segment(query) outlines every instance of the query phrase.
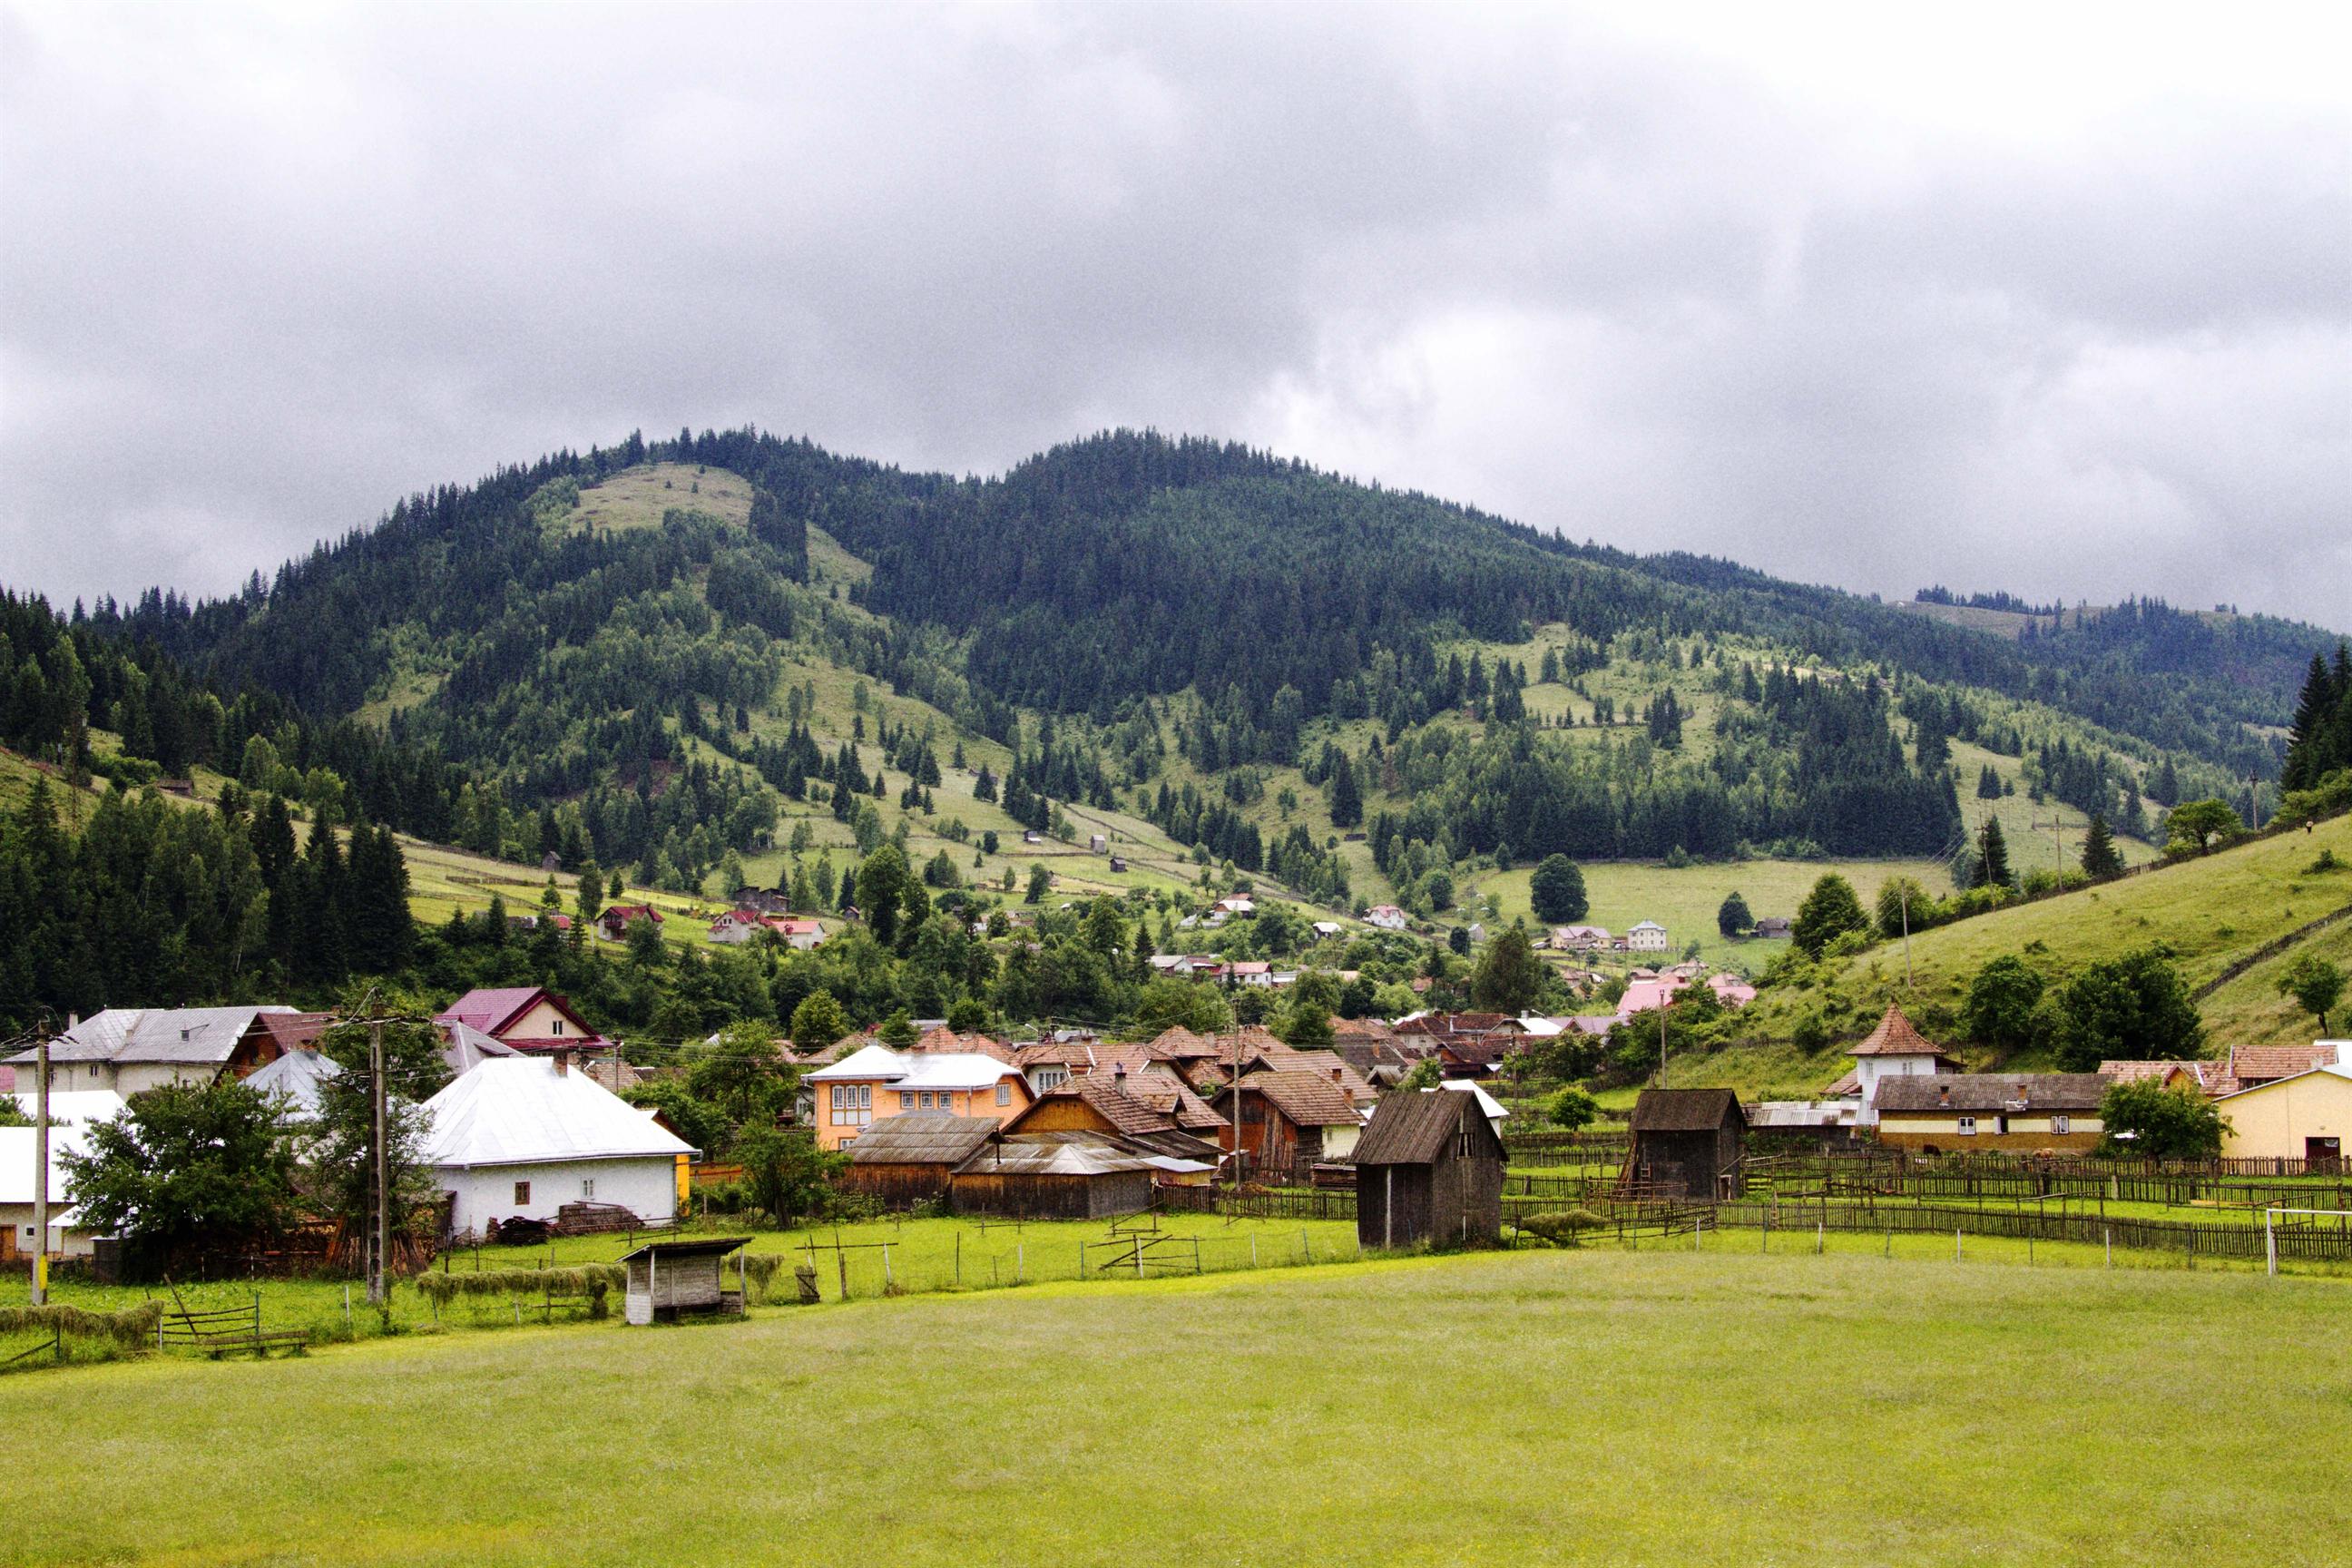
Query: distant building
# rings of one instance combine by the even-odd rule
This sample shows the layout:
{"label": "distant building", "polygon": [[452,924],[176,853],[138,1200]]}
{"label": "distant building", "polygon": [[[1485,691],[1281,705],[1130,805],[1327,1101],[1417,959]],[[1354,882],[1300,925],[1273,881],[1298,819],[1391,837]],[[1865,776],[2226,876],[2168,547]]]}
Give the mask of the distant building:
{"label": "distant building", "polygon": [[565,996],[541,987],[480,988],[466,993],[435,1019],[446,1034],[449,1026],[463,1025],[517,1052],[608,1049],[610,1043],[583,1019]]}
{"label": "distant building", "polygon": [[646,904],[616,904],[609,906],[597,915],[593,924],[597,935],[604,940],[616,942],[624,939],[630,925],[640,921],[648,921],[656,927],[663,923],[664,918],[660,911]]}
{"label": "distant building", "polygon": [[1630,927],[1626,934],[1626,944],[1628,952],[1665,952],[1668,947],[1667,929],[1654,921],[1643,921]]}
{"label": "distant building", "polygon": [[516,1057],[486,1060],[443,1089],[424,1108],[430,1123],[423,1157],[451,1200],[450,1228],[458,1233],[485,1231],[492,1221],[520,1217],[553,1222],[567,1204],[617,1205],[646,1221],[664,1224],[676,1216],[687,1165],[696,1150],[572,1068],[567,1054],[549,1058]]}
{"label": "distant building", "polygon": [[2306,1161],[2314,1173],[2343,1171],[2347,1147],[2352,1147],[2352,1065],[2327,1065],[2265,1082],[2224,1097],[2220,1104],[2231,1125],[2223,1142],[2223,1156],[2235,1159],[2262,1158]]}
{"label": "distant building", "polygon": [[[51,1089],[107,1089],[126,1098],[144,1089],[168,1085],[201,1086],[227,1076],[242,1079],[294,1047],[318,1037],[331,1020],[329,1014],[304,1014],[286,1005],[165,1009],[109,1008],[94,1015],[53,1038],[49,1047]],[[37,1053],[28,1049],[6,1059],[11,1068],[34,1067]],[[13,1074],[30,1089],[33,1073]]]}
{"label": "distant building", "polygon": [[1002,1123],[1030,1104],[1034,1095],[1018,1066],[992,1055],[975,1052],[900,1052],[877,1044],[864,1047],[832,1065],[804,1075],[803,1080],[815,1091],[814,1127],[820,1146],[830,1151],[853,1142],[870,1124],[899,1114],[917,1113],[991,1117]]}
{"label": "distant building", "polygon": [[1379,929],[1392,931],[1402,931],[1408,928],[1409,919],[1402,910],[1394,905],[1384,904],[1370,907],[1364,917],[1366,922]]}
{"label": "distant building", "polygon": [[1792,922],[1790,918],[1774,916],[1758,920],[1753,928],[1753,933],[1757,938],[1767,939],[1788,940],[1792,937]]}

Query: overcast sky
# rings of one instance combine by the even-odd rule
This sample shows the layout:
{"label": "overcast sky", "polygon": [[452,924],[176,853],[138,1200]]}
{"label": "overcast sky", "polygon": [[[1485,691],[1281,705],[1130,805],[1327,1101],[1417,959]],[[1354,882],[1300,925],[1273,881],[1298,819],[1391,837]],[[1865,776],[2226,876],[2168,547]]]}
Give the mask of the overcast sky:
{"label": "overcast sky", "polygon": [[992,473],[1060,438],[1118,423],[1235,437],[1633,550],[1704,550],[1787,575],[1902,596],[1929,582],[2102,602],[2134,592],[2352,625],[2352,25],[2347,6],[1640,6],[1577,15],[1286,6],[909,9],[159,7],[115,10],[80,1],[0,11],[0,578],[65,599],[162,582],[210,594],[379,514],[398,494],[572,444],[748,422],[907,466]]}

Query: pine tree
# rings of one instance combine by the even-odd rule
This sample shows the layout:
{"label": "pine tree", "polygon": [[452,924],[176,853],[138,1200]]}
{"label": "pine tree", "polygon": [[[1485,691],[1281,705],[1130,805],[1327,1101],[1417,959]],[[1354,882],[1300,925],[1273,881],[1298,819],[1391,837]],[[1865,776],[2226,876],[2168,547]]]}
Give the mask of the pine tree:
{"label": "pine tree", "polygon": [[1335,757],[1329,787],[1328,804],[1333,825],[1345,828],[1359,826],[1362,818],[1362,802],[1353,766],[1345,753],[1341,752]]}
{"label": "pine tree", "polygon": [[1999,818],[1989,815],[1979,837],[1977,858],[1977,885],[2007,889],[2013,885],[2012,874]]}
{"label": "pine tree", "polygon": [[2087,830],[2081,859],[2082,870],[2090,877],[2102,879],[2120,875],[2125,868],[2104,814],[2094,814]]}
{"label": "pine tree", "polygon": [[1997,771],[1988,763],[1981,770],[1977,788],[1977,795],[1979,799],[1999,799],[2003,793],[2001,781]]}

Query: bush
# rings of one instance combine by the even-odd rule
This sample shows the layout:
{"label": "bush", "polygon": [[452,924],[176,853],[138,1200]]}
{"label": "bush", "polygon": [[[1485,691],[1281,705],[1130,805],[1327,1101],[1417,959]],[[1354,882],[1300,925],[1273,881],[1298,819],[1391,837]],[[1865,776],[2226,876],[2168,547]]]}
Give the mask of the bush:
{"label": "bush", "polygon": [[1527,1216],[1517,1222],[1517,1229],[1525,1235],[1533,1236],[1553,1246],[1573,1247],[1580,1245],[1581,1234],[1604,1227],[1610,1223],[1602,1216],[1588,1209],[1580,1207],[1563,1211],[1549,1211]]}
{"label": "bush", "polygon": [[1547,1115],[1555,1125],[1570,1131],[1577,1131],[1590,1124],[1598,1114],[1598,1104],[1591,1094],[1574,1085],[1560,1089],[1548,1103]]}

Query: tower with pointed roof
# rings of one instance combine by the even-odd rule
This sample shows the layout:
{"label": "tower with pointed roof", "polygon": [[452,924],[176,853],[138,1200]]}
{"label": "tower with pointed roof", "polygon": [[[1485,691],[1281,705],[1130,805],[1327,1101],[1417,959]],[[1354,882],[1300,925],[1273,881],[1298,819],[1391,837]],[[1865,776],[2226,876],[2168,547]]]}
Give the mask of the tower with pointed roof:
{"label": "tower with pointed roof", "polygon": [[1856,1085],[1861,1101],[1856,1125],[1874,1126],[1878,1120],[1875,1100],[1878,1083],[1889,1077],[1923,1076],[1963,1070],[1962,1065],[1926,1038],[1898,1006],[1890,1004],[1874,1030],[1846,1053],[1855,1058]]}

